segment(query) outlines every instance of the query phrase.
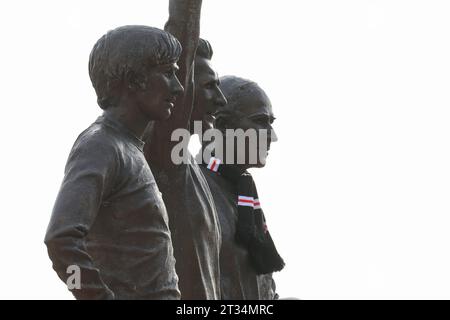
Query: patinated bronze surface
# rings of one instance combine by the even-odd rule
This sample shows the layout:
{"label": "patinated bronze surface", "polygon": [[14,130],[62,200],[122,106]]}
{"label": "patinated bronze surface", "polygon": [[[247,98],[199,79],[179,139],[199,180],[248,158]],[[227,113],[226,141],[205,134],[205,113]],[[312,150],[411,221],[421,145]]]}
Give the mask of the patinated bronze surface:
{"label": "patinated bronze surface", "polygon": [[220,299],[220,277],[219,256],[221,236],[219,222],[210,190],[205,178],[192,156],[188,155],[189,163],[178,165],[174,164],[171,159],[171,149],[177,142],[171,141],[171,135],[174,130],[180,128],[189,130],[194,95],[193,74],[194,60],[199,39],[201,0],[191,0],[179,1],[171,0],[169,8],[169,18],[165,29],[175,36],[181,42],[183,49],[182,55],[178,62],[180,69],[177,74],[185,89],[183,96],[177,100],[172,117],[167,122],[156,122],[146,142],[145,154],[154,173],[168,211],[170,228],[172,235],[176,265],[182,299]]}
{"label": "patinated bronze surface", "polygon": [[176,97],[183,89],[175,75],[176,64],[182,48],[177,40],[163,30],[142,26],[125,26],[108,32],[95,45],[90,56],[89,67],[90,76],[98,97],[98,103],[105,112],[91,126],[80,134],[73,147],[66,165],[64,179],[55,204],[45,239],[49,254],[58,275],[63,281],[67,281],[69,267],[76,266],[80,269],[81,288],[72,288],[72,292],[77,299],[179,299],[180,296],[166,209],[152,173],[143,154],[144,143],[140,139],[149,120],[164,120],[169,117]]}
{"label": "patinated bronze surface", "polygon": [[[257,85],[241,78],[227,77],[220,80],[211,65],[212,49],[207,41],[199,39],[202,0],[169,0],[169,17],[164,31],[146,26],[125,26],[110,31],[96,42],[90,57],[89,72],[103,114],[77,138],[67,161],[64,179],[56,201],[45,239],[49,255],[58,276],[67,282],[69,266],[78,266],[81,271],[81,288],[70,289],[77,299],[272,299],[276,297],[275,286],[271,274],[258,275],[248,261],[248,252],[235,241],[237,212],[235,187],[220,176],[200,167],[191,154],[187,154],[188,163],[175,164],[171,157],[172,149],[179,141],[172,141],[171,136],[176,129],[184,129],[192,134],[193,121],[202,121],[204,130],[212,128],[269,129],[274,119],[269,99]],[[236,170],[242,172],[251,167],[264,167],[265,156],[255,165],[236,165]],[[233,121],[223,116],[215,120],[215,115],[224,110],[227,115],[236,114]],[[245,86],[236,97],[235,87]],[[269,135],[268,144],[277,139]],[[223,81],[224,95],[219,86]]]}
{"label": "patinated bronze surface", "polygon": [[[201,166],[212,192],[220,221],[222,238],[222,244],[220,256],[222,299],[245,299],[268,300],[277,298],[275,284],[271,274],[258,275],[250,263],[247,249],[236,242],[236,227],[238,219],[237,194],[236,186],[230,181],[219,174],[210,170],[205,166]],[[256,83],[238,77],[229,76],[220,78],[221,87],[228,102],[227,106],[215,104],[213,99],[209,100],[201,100],[201,103],[209,103],[209,106],[203,106],[202,110],[209,110],[220,117],[214,127],[222,131],[226,128],[241,129],[263,129],[270,130],[274,118],[270,101],[266,94]],[[253,166],[263,167],[266,159],[260,159],[256,165],[234,165],[236,171],[241,172]],[[209,122],[212,117],[206,112],[204,122]],[[276,136],[269,136],[268,145],[275,140]],[[197,91],[203,90],[201,87],[197,87]],[[195,75],[202,77],[201,72]],[[211,74],[208,70],[206,74]]]}

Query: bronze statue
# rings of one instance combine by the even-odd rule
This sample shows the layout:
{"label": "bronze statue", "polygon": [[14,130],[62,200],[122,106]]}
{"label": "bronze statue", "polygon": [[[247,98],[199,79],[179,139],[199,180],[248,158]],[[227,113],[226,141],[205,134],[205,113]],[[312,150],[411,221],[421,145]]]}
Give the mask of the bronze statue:
{"label": "bronze statue", "polygon": [[[196,157],[203,163],[202,168],[212,192],[220,220],[222,239],[222,245],[220,258],[222,299],[238,299],[269,300],[278,298],[275,288],[275,283],[272,278],[272,272],[281,270],[284,266],[284,262],[278,254],[268,231],[264,215],[258,198],[255,184],[247,169],[254,167],[264,167],[266,160],[267,152],[270,148],[270,144],[277,139],[272,127],[274,117],[270,100],[262,89],[255,82],[232,76],[220,77],[220,87],[228,101],[227,105],[216,109],[214,113],[217,118],[213,123],[215,128],[221,131],[222,137],[221,145],[224,146],[222,159],[213,157],[209,159],[203,159],[203,147],[201,156]],[[248,130],[267,130],[266,140],[263,144],[258,135],[254,147],[258,155],[255,162],[251,164],[249,152],[252,145],[247,141],[244,148],[239,150],[234,138],[227,135],[224,131],[237,129]],[[231,143],[234,153],[230,162],[225,161],[228,150],[224,147]],[[237,153],[244,153],[242,164],[237,161]],[[214,105],[201,108],[208,111],[214,109]],[[205,148],[209,148],[219,141],[215,141]],[[204,122],[211,118],[207,114]]]}
{"label": "bronze statue", "polygon": [[146,26],[124,26],[110,31],[99,39],[92,50],[89,61],[89,74],[98,98],[98,104],[105,111],[94,123],[79,135],[70,153],[65,170],[65,176],[54,207],[45,240],[54,269],[63,281],[68,281],[68,270],[79,269],[79,287],[70,288],[76,299],[180,299],[180,294],[166,209],[157,185],[143,153],[144,143],[141,138],[150,119],[164,121],[172,114],[176,96],[184,91],[175,74],[181,51],[181,44],[167,32]]}
{"label": "bronze statue", "polygon": [[220,80],[216,71],[212,67],[211,61],[213,54],[213,50],[211,45],[206,39],[200,39],[197,49],[195,61],[195,71],[194,75],[195,91],[194,107],[191,119],[191,133],[196,133],[192,130],[195,126],[193,121],[201,122],[202,128],[202,133],[209,129],[213,129],[213,123],[215,118],[215,114],[218,110],[226,105],[227,101],[219,87],[220,83]]}
{"label": "bronze statue", "polygon": [[185,154],[188,163],[177,164],[172,161],[172,149],[178,142],[171,139],[172,133],[178,129],[184,129],[189,134],[193,105],[194,87],[193,80],[194,60],[199,39],[201,0],[171,0],[169,7],[169,19],[164,29],[174,35],[180,42],[183,48],[182,54],[179,60],[179,70],[177,74],[185,89],[183,96],[177,99],[172,117],[168,121],[162,122],[155,122],[146,140],[145,154],[153,171],[167,208],[176,262],[176,270],[179,277],[179,286],[182,299],[220,299],[220,279],[219,256],[221,236],[219,223],[212,196],[206,180],[199,167],[190,154]]}

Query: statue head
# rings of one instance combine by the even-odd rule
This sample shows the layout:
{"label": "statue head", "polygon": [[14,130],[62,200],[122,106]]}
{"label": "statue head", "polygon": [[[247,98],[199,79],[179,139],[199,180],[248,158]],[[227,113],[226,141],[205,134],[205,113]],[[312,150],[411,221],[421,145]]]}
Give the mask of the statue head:
{"label": "statue head", "polygon": [[[246,167],[262,167],[266,164],[266,159],[271,143],[277,141],[277,137],[272,127],[275,118],[272,110],[272,106],[270,100],[264,91],[260,88],[258,84],[252,81],[234,76],[225,76],[220,78],[220,87],[228,102],[226,106],[222,108],[216,113],[215,128],[224,133],[224,137],[227,137],[226,130],[231,129],[236,130],[241,128],[244,132],[248,130],[256,132],[256,142],[253,144],[246,140],[245,146],[245,150],[238,150],[238,144],[234,143],[235,154],[244,153]],[[254,151],[257,156],[256,163],[249,163],[249,154]],[[266,135],[258,134],[261,129]],[[257,148],[252,151],[251,148]]]}
{"label": "statue head", "polygon": [[[194,76],[195,82],[195,95],[193,111],[191,117],[191,121],[203,121],[203,130],[213,127],[214,115],[217,111],[217,110],[226,105],[226,100],[222,92],[219,87],[220,82],[217,74],[211,66],[211,60],[213,53],[212,47],[208,41],[200,38],[196,53]],[[191,123],[191,128],[193,127]]]}
{"label": "statue head", "polygon": [[108,32],[99,39],[92,49],[89,60],[89,74],[94,88],[96,92],[98,105],[105,110],[119,107],[134,108],[149,120],[163,120],[169,117],[177,95],[182,92],[183,88],[176,77],[175,73],[178,68],[176,64],[181,54],[181,46],[177,39],[165,31],[152,27],[136,25],[118,27]]}

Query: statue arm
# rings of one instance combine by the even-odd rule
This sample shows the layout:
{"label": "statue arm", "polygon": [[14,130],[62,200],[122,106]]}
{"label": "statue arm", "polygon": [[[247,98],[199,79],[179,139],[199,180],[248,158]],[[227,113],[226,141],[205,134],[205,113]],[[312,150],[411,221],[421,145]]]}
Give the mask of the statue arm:
{"label": "statue arm", "polygon": [[45,238],[45,243],[54,269],[62,281],[69,285],[76,285],[74,269],[68,272],[70,266],[74,266],[79,272],[79,287],[68,288],[77,299],[114,299],[114,294],[102,280],[99,270],[95,267],[92,259],[86,250],[85,238],[94,222],[102,202],[102,199],[109,188],[111,159],[105,151],[105,146],[98,145],[90,148],[73,148],[66,166],[65,176],[55,203],[52,215]]}
{"label": "statue arm", "polygon": [[172,149],[178,142],[171,141],[172,132],[177,129],[184,129],[189,130],[190,119],[193,107],[194,91],[193,79],[194,61],[200,33],[200,19],[202,0],[170,0],[169,5],[169,17],[164,29],[178,39],[182,46],[182,52],[178,62],[179,69],[177,73],[177,76],[185,90],[177,99],[171,117],[166,121],[159,121],[154,123],[151,133],[146,141],[145,153],[152,166],[154,165],[162,169],[169,169],[174,166],[171,160],[171,153]]}
{"label": "statue arm", "polygon": [[[184,88],[192,90],[193,80],[193,70],[194,60],[199,39],[200,31],[200,19],[202,0],[170,0],[169,5],[169,17],[164,29],[173,35],[180,41],[183,50],[180,58],[178,62],[179,68],[177,75]],[[188,95],[186,90],[184,94],[179,100],[180,102],[175,109],[170,121],[175,122],[180,121],[179,125],[185,127],[188,125],[193,102],[187,100],[185,104],[181,105],[182,98]]]}

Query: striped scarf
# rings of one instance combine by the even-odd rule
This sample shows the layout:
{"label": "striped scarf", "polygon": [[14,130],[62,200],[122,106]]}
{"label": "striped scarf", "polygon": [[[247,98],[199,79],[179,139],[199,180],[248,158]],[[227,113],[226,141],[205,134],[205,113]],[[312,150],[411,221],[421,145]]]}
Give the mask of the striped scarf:
{"label": "striped scarf", "polygon": [[255,270],[258,275],[270,273],[282,270],[285,264],[278,252],[268,230],[265,217],[260,203],[255,183],[251,175],[248,171],[238,172],[231,166],[223,165],[220,159],[212,157],[206,167],[210,170],[218,173],[234,185],[237,192],[237,198],[238,218],[236,228],[236,241],[245,247],[248,252],[250,261]]}

